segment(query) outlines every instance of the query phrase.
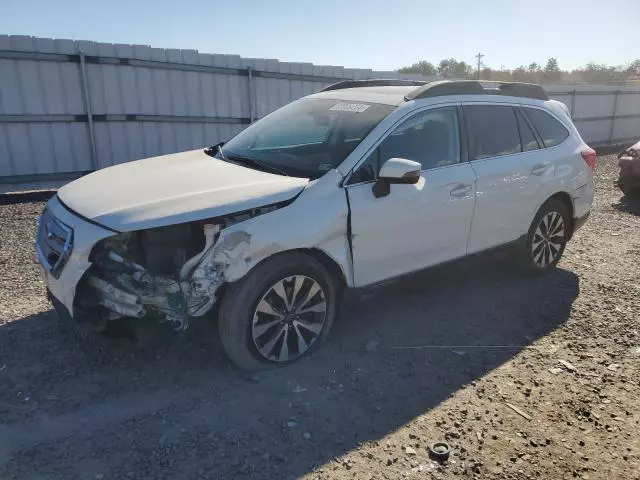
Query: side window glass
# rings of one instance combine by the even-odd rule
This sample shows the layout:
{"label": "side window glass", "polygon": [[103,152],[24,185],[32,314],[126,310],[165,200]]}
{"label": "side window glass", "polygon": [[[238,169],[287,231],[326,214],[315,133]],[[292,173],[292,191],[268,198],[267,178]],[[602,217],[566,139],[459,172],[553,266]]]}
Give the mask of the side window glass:
{"label": "side window glass", "polygon": [[459,163],[460,154],[459,133],[456,107],[444,107],[419,113],[406,120],[395,129],[378,147],[380,165],[391,158],[403,158],[421,163],[423,170]]}
{"label": "side window glass", "polygon": [[565,140],[569,135],[568,130],[557,120],[549,114],[541,110],[532,108],[524,108],[524,110],[542,139],[545,147],[551,147],[559,144]]}
{"label": "side window glass", "polygon": [[455,107],[445,107],[430,110],[416,114],[399,125],[358,168],[350,180],[349,184],[375,180],[383,163],[390,158],[403,158],[420,162],[423,170],[459,163],[460,153],[460,147],[457,111]]}
{"label": "side window glass", "polygon": [[521,113],[516,109],[516,114],[518,126],[520,134],[522,146],[522,152],[530,151],[539,149],[540,147],[537,140],[528,123]]}
{"label": "side window glass", "polygon": [[515,110],[510,106],[498,105],[464,105],[464,111],[468,134],[470,160],[480,159],[522,152],[520,138],[516,120]]}

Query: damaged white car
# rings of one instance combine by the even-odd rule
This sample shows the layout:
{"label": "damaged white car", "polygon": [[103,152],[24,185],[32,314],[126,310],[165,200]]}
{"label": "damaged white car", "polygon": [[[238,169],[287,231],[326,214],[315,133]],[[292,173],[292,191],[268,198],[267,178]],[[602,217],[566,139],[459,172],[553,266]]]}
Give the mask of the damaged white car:
{"label": "damaged white car", "polygon": [[251,370],[295,361],[321,345],[336,316],[342,288],[360,287],[498,246],[515,243],[520,261],[531,272],[542,273],[555,267],[571,235],[587,218],[593,198],[594,152],[581,139],[561,103],[549,101],[541,87],[533,85],[466,82],[411,82],[377,80],[341,83],[290,104],[255,123],[229,141],[210,148],[131,162],[92,173],[61,188],[48,204],[39,221],[36,250],[45,275],[49,297],[59,314],[101,332],[114,322],[138,322],[154,316],[180,331],[219,304],[219,329],[225,351],[238,366]]}

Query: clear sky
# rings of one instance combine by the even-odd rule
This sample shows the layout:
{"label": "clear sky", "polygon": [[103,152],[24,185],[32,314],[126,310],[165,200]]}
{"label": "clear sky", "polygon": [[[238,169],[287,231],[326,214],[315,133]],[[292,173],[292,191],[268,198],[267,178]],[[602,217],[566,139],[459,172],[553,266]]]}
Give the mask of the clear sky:
{"label": "clear sky", "polygon": [[437,63],[440,59],[452,57],[472,63],[477,52],[482,51],[486,66],[512,68],[535,61],[543,65],[551,55],[557,58],[562,69],[578,68],[590,61],[612,65],[624,64],[640,57],[640,0],[479,0],[181,0],[0,0],[0,33],[150,45],[155,47],[196,49],[204,53],[227,53],[327,65],[390,70],[424,59]]}

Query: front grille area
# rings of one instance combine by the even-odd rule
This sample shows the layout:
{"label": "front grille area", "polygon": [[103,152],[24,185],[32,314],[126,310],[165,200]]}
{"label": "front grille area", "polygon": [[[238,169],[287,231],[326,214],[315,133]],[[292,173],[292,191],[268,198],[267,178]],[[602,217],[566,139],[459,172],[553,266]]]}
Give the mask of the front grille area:
{"label": "front grille area", "polygon": [[73,244],[73,230],[69,227],[54,217],[46,207],[38,221],[36,243],[36,251],[39,260],[43,265],[55,278],[59,278],[61,272],[72,250]]}

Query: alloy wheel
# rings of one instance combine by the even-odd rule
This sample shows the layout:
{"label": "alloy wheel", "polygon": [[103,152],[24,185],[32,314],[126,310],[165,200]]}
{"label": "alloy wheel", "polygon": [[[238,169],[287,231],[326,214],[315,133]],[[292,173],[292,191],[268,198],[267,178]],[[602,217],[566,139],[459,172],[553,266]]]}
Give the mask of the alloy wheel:
{"label": "alloy wheel", "polygon": [[558,258],[565,240],[565,226],[563,218],[561,214],[555,211],[551,211],[542,217],[534,233],[531,247],[534,263],[539,267],[545,267],[551,264]]}
{"label": "alloy wheel", "polygon": [[320,284],[313,279],[303,275],[295,275],[284,278],[273,284],[259,300],[254,312],[252,326],[252,339],[255,346],[260,355],[269,360],[276,362],[287,362],[295,359],[306,353],[319,337],[324,327],[327,313],[327,304],[325,294]]}

